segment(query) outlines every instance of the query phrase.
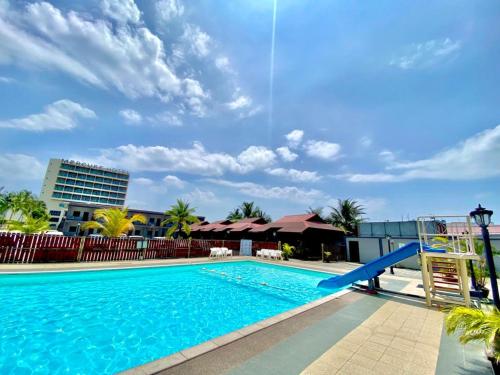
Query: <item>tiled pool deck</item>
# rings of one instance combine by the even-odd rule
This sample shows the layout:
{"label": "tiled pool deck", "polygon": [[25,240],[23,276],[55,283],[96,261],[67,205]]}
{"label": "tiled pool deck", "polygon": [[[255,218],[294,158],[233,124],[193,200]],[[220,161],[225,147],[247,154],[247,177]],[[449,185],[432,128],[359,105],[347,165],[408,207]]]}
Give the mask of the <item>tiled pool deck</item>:
{"label": "tiled pool deck", "polygon": [[[327,298],[232,333],[138,368],[129,370],[129,374],[244,374],[309,374],[479,374],[492,374],[491,368],[485,358],[481,345],[460,345],[454,337],[447,336],[443,330],[443,312],[426,308],[421,300],[380,294],[375,296],[354,291],[335,297]],[[158,261],[137,261],[94,263],[30,265],[0,265],[0,272],[26,272],[155,266],[207,262],[206,258]],[[396,275],[382,275],[380,286],[405,293],[422,294],[419,278],[420,272],[396,269]],[[352,263],[329,263],[290,261],[282,264],[338,273],[344,273],[359,265]],[[234,260],[248,259],[235,256]]]}

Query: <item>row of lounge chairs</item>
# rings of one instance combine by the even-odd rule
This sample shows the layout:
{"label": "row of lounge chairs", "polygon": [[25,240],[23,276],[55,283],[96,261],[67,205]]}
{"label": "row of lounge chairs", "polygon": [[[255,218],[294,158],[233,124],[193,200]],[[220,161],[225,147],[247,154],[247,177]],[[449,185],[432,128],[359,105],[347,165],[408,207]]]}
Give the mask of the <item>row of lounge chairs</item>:
{"label": "row of lounge chairs", "polygon": [[213,247],[215,248],[210,248],[210,253],[209,257],[212,258],[217,258],[231,256],[232,258],[233,254],[233,251],[225,247]]}
{"label": "row of lounge chairs", "polygon": [[263,259],[269,258],[268,259],[282,260],[282,251],[278,250],[266,249],[262,249],[258,251],[257,250],[256,257],[260,257]]}

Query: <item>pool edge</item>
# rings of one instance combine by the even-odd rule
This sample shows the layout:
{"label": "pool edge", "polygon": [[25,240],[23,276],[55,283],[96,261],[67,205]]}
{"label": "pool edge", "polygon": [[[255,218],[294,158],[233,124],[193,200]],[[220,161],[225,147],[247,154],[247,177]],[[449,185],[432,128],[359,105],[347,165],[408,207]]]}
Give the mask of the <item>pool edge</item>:
{"label": "pool edge", "polygon": [[147,375],[152,374],[169,369],[197,357],[229,344],[293,317],[294,317],[321,305],[339,298],[342,296],[351,292],[353,288],[348,288],[339,291],[327,296],[313,301],[290,310],[255,323],[207,341],[153,361],[152,361],[118,373],[122,375]]}

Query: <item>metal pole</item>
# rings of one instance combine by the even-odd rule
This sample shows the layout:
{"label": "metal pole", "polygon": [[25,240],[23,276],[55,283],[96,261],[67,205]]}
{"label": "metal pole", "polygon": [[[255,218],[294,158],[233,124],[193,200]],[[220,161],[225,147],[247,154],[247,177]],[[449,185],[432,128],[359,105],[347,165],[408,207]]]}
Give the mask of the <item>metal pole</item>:
{"label": "metal pole", "polygon": [[486,226],[481,226],[482,233],[485,249],[485,255],[489,270],[492,294],[494,305],[500,310],[500,298],[499,296],[497,280],[493,255],[492,252],[490,239],[489,232]]}
{"label": "metal pole", "polygon": [[[391,238],[388,238],[388,252],[391,253]],[[394,275],[395,274],[394,271],[394,267],[392,266],[390,266],[390,274]]]}
{"label": "metal pole", "polygon": [[474,271],[473,261],[470,258],[469,262],[469,266],[471,274],[471,280],[472,286],[474,290],[478,290],[477,282],[476,279]]}

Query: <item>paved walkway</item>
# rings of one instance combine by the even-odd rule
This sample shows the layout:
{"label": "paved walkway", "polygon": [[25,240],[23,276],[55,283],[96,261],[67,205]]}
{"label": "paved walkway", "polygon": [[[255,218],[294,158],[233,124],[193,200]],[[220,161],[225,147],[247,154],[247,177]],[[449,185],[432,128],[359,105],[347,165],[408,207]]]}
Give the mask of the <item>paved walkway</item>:
{"label": "paved walkway", "polygon": [[358,327],[349,333],[303,371],[302,375],[353,374],[394,374],[423,375],[435,373],[439,352],[443,322],[443,314],[436,311],[395,302],[390,300],[373,314]]}

